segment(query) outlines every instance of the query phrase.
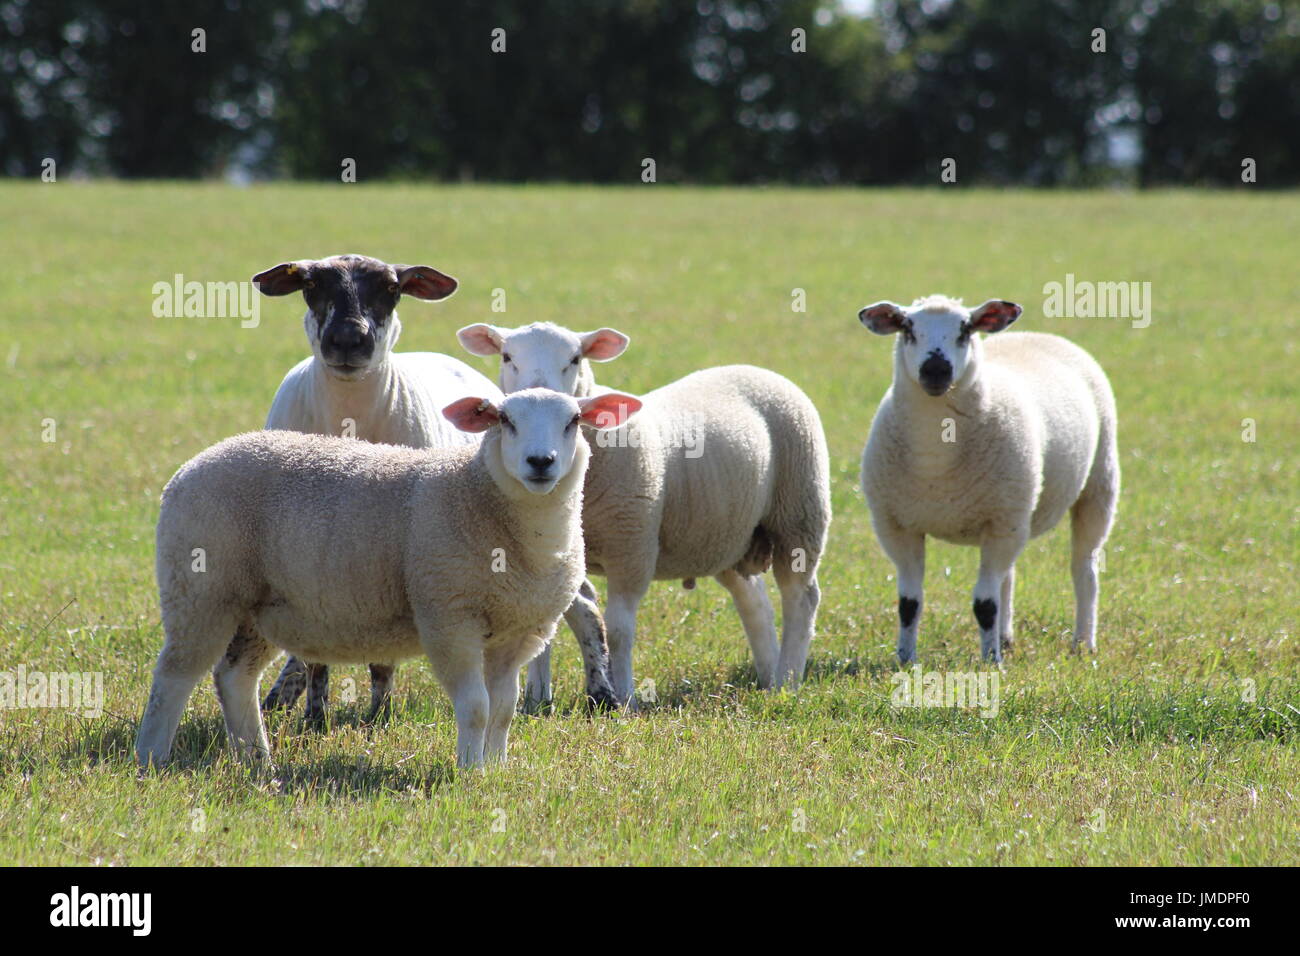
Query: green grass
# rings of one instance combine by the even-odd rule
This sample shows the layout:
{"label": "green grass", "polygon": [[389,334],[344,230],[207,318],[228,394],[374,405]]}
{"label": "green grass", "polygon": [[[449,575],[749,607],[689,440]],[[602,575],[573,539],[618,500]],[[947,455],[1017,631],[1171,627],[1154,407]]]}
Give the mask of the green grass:
{"label": "green grass", "polygon": [[[108,712],[97,720],[49,709],[0,710],[0,860],[11,864],[716,863],[1300,864],[1297,600],[1300,441],[1295,254],[1300,195],[741,190],[432,187],[0,184],[0,362],[0,670],[102,671]],[[398,669],[400,711],[387,729],[360,726],[360,704],[337,706],[327,734],[304,733],[294,717],[272,721],[277,774],[258,777],[229,756],[210,683],[199,685],[181,727],[176,769],[139,780],[129,753],[161,635],[151,561],[159,491],[181,462],[221,437],[260,426],[283,372],[306,353],[299,299],[264,300],[260,327],[241,330],[237,319],[153,318],[151,285],[183,272],[187,279],[239,280],[283,260],[348,251],[437,266],[461,279],[460,293],[442,305],[404,304],[402,348],[457,352],[453,330],[474,321],[620,327],[634,339],[625,357],[597,368],[603,382],[639,392],[704,366],[743,361],[773,368],[800,383],[821,410],[832,453],[834,520],[821,574],[823,601],[807,682],[796,696],[758,692],[739,623],[721,587],[656,584],[641,609],[636,673],[655,679],[661,699],[644,714],[587,719],[574,709],[582,679],[575,643],[562,628],[555,659],[559,715],[515,720],[509,765],[483,773],[454,771],[451,707],[420,660]],[[941,291],[977,302],[996,295],[1026,304],[1019,328],[1060,332],[1088,348],[1109,371],[1119,399],[1124,494],[1106,558],[1096,659],[1069,656],[1068,528],[1032,542],[1018,566],[1018,649],[1006,666],[996,718],[951,708],[891,709],[896,608],[891,568],[874,539],[856,481],[861,446],[890,373],[890,346],[855,321],[863,303]],[[978,637],[969,609],[977,552],[932,542],[920,650],[927,670],[977,670]],[[1151,281],[1155,320],[1143,330],[1122,319],[1045,319],[1042,286],[1069,273],[1080,279]],[[366,697],[365,670],[335,668],[336,701],[349,677]],[[793,288],[807,290],[808,312],[791,312]],[[508,313],[490,311],[494,288],[506,289]],[[57,441],[41,441],[45,418],[57,422]],[[1257,441],[1241,440],[1245,418],[1256,421]]]}

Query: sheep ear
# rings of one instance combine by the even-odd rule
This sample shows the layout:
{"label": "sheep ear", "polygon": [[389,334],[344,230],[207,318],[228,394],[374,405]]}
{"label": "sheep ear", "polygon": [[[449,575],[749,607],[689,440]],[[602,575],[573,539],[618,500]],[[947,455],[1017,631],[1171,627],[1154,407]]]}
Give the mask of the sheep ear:
{"label": "sheep ear", "polygon": [[457,337],[459,341],[466,350],[475,355],[488,356],[502,353],[504,338],[500,329],[490,325],[480,323],[464,327],[457,332]]}
{"label": "sheep ear", "polygon": [[1002,330],[1014,322],[1022,313],[1022,309],[1018,304],[1003,300],[990,300],[971,311],[968,326],[973,330],[991,334]]}
{"label": "sheep ear", "polygon": [[415,266],[393,265],[401,293],[425,300],[441,300],[453,294],[458,286],[457,280],[428,266],[420,265]]}
{"label": "sheep ear", "polygon": [[461,431],[470,432],[482,432],[499,423],[500,415],[499,410],[490,400],[476,397],[465,397],[444,408],[442,414]]}
{"label": "sheep ear", "polygon": [[863,308],[859,313],[859,320],[873,333],[881,335],[887,335],[899,332],[906,320],[906,314],[902,306],[889,301],[881,301]]}
{"label": "sheep ear", "polygon": [[600,429],[613,428],[623,424],[628,418],[643,407],[641,400],[631,395],[615,392],[610,392],[594,396],[578,399],[581,421]]}
{"label": "sheep ear", "polygon": [[253,277],[252,281],[263,295],[272,296],[281,296],[301,290],[307,278],[307,274],[314,261],[309,259],[282,263]]}
{"label": "sheep ear", "polygon": [[611,360],[622,354],[630,342],[630,337],[616,330],[608,328],[603,328],[596,331],[580,334],[582,357],[602,362]]}

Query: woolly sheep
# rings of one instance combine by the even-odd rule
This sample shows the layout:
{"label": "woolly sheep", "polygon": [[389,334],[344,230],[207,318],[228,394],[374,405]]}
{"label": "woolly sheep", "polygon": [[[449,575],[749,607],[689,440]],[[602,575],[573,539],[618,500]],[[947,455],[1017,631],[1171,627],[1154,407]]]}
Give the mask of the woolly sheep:
{"label": "woolly sheep", "polygon": [[886,300],[861,309],[859,320],[877,335],[896,334],[893,380],[877,411],[862,458],[862,484],[878,539],[897,570],[900,624],[897,655],[903,664],[915,659],[923,586],[926,535],[982,549],[973,605],[984,658],[1001,663],[1003,646],[1012,645],[1015,563],[1029,539],[1051,530],[1069,509],[1072,517],[1072,570],[1076,601],[1074,647],[1096,651],[1097,555],[1111,528],[1120,485],[1114,398],[1105,373],[1087,352],[1059,336],[1039,333],[1006,333],[984,342],[977,333],[999,333],[1022,313],[1018,304],[993,299],[972,310],[944,296],[932,296],[905,307]]}
{"label": "woolly sheep", "polygon": [[[482,436],[457,430],[442,415],[440,410],[459,397],[475,394],[499,401],[501,393],[486,377],[458,359],[435,353],[393,353],[402,328],[395,308],[403,295],[425,300],[442,300],[455,293],[457,280],[428,266],[391,265],[364,255],[339,255],[320,260],[287,261],[253,277],[263,295],[280,296],[301,291],[307,304],[304,325],[312,353],[288,373],[276,393],[265,427],[326,435],[343,435],[368,441],[422,448],[476,446]],[[312,722],[323,720],[328,696],[328,667],[290,657],[264,701],[265,709],[290,706],[307,686],[306,717]],[[367,720],[376,719],[390,699],[394,667],[393,663],[370,663],[372,704]]]}
{"label": "woolly sheep", "polygon": [[[613,442],[598,435],[587,476],[583,516],[588,569],[607,578],[606,622],[612,681],[620,702],[631,702],[634,687],[632,659],[636,611],[652,580],[681,579],[691,588],[696,577],[713,576],[731,593],[749,641],[761,687],[797,686],[803,675],[820,595],[816,573],[830,518],[828,452],[818,413],[806,396],[787,379],[764,369],[740,365],[701,370],[643,396],[641,413]],[[459,341],[474,355],[501,354],[500,383],[507,394],[516,387],[542,386],[583,396],[597,390],[588,360],[608,361],[626,349],[628,337],[610,328],[581,334],[547,323],[511,330],[480,324],[459,330]],[[773,612],[762,573],[772,566],[783,598],[782,640],[778,651]],[[549,656],[543,653],[529,669],[529,694],[550,694]]]}
{"label": "woolly sheep", "polygon": [[[525,390],[499,402],[465,397],[444,411],[461,430],[487,433],[478,448],[417,450],[281,431],[250,433],[226,440],[199,454],[180,469],[164,490],[158,527],[156,568],[165,638],[136,744],[141,766],[166,763],[185,703],[203,672],[211,668],[232,747],[255,757],[270,753],[255,693],[260,673],[277,646],[310,660],[332,662],[398,659],[424,652],[455,706],[458,762],[462,767],[504,758],[510,721],[518,699],[518,669],[546,645],[584,577],[581,528],[582,485],[590,452],[579,421],[616,425],[640,406],[632,396],[614,394],[581,400],[545,390]],[[192,555],[202,547],[205,567],[199,571]]]}

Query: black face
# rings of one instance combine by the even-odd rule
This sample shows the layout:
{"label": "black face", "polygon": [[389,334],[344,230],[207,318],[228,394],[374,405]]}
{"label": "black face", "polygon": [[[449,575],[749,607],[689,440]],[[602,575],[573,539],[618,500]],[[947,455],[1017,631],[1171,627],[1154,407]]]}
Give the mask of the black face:
{"label": "black face", "polygon": [[376,345],[387,332],[387,324],[401,294],[393,267],[377,260],[346,256],[317,262],[310,266],[302,286],[303,295],[318,326],[321,355],[326,364],[339,373],[349,375],[368,366],[374,354]]}

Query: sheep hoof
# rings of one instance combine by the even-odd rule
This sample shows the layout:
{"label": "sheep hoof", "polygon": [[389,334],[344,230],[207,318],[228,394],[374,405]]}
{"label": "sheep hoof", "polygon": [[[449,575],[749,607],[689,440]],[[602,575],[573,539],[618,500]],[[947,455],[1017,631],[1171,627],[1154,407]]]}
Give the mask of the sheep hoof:
{"label": "sheep hoof", "polygon": [[620,702],[612,690],[608,688],[600,688],[593,690],[588,690],[586,697],[588,713],[608,713],[620,709]]}

